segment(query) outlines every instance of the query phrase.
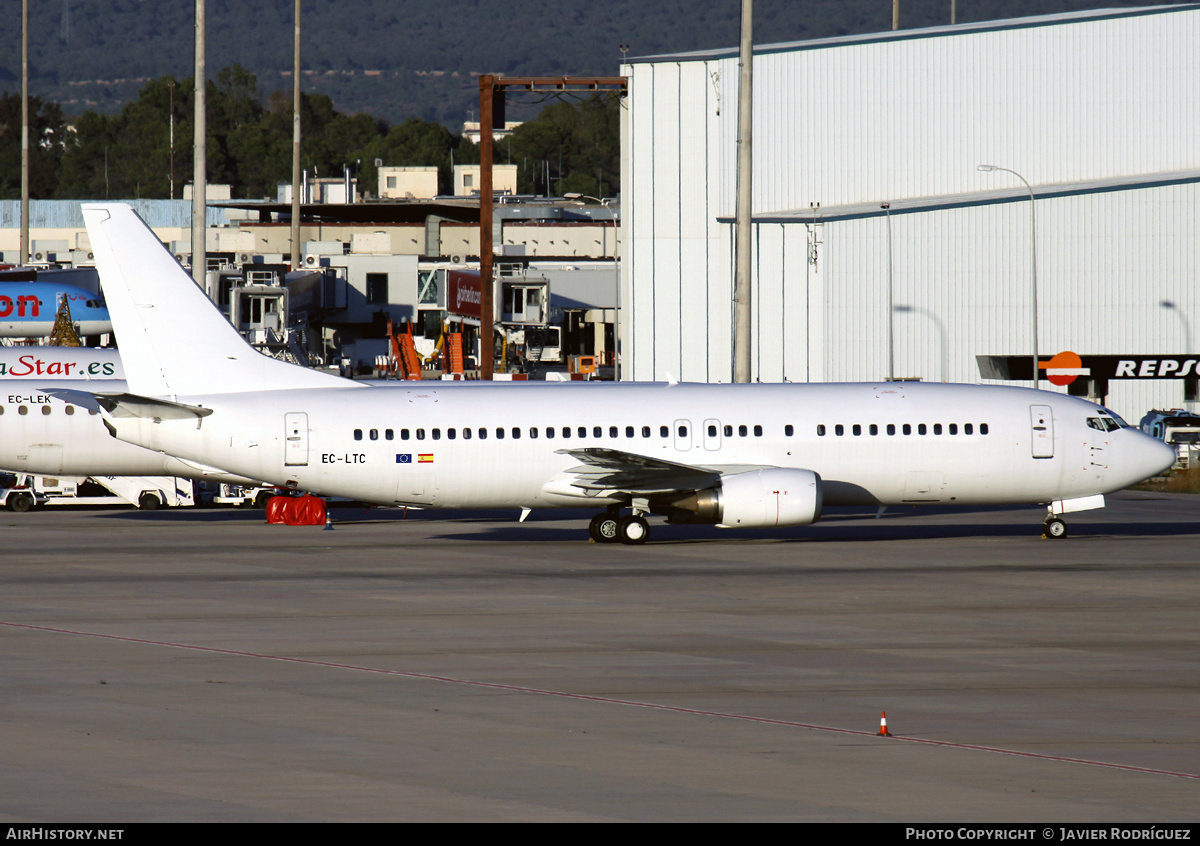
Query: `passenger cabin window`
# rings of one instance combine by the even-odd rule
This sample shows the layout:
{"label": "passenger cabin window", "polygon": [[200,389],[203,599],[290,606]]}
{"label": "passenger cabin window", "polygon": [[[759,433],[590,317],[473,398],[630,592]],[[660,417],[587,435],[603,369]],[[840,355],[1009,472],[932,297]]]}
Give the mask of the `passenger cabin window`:
{"label": "passenger cabin window", "polygon": [[786,424],[784,428],[784,432],[786,437],[793,437],[794,433],[794,428],[792,424]]}
{"label": "passenger cabin window", "polygon": [[[355,441],[361,441],[363,438],[363,433],[361,429],[355,429],[353,434]],[[25,409],[22,405],[21,409],[21,413],[25,413]]]}

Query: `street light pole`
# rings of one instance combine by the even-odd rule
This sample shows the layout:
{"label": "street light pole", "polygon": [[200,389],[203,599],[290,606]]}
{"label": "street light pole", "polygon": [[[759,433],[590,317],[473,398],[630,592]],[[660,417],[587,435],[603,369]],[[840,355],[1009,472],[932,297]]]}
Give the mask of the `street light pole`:
{"label": "street light pole", "polygon": [[[1159,305],[1163,308],[1174,312],[1182,325],[1185,342],[1184,354],[1191,354],[1194,348],[1194,343],[1190,323],[1182,308],[1177,304],[1170,300],[1162,300]],[[1187,384],[1185,380],[1185,397],[1184,402],[1185,406],[1189,411],[1193,409],[1194,401],[1187,399]]]}
{"label": "street light pole", "polygon": [[884,203],[880,206],[885,212],[887,224],[888,242],[888,279],[887,302],[887,336],[888,358],[887,381],[895,381],[894,360],[894,318],[893,313],[894,307],[892,225],[890,218],[890,203]]}
{"label": "street light pole", "polygon": [[1030,200],[1031,250],[1031,315],[1033,383],[1034,388],[1038,387],[1039,374],[1038,341],[1037,269],[1036,248],[1036,200],[1034,192],[1030,184],[1022,175],[1011,169],[993,165],[981,164],[976,169],[983,172],[1000,171],[1011,173],[1023,182],[1029,193]]}

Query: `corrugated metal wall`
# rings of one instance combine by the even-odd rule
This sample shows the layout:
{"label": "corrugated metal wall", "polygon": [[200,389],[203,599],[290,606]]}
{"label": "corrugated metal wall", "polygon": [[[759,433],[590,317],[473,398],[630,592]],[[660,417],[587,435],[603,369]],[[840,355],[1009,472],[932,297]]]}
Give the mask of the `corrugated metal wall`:
{"label": "corrugated metal wall", "polygon": [[[1156,15],[1133,9],[1125,16],[977,32],[946,27],[925,38],[906,33],[876,42],[766,53],[755,57],[755,212],[778,211],[901,198],[954,194],[995,186],[1000,176],[976,173],[978,163],[992,163],[1016,169],[1034,184],[1073,182],[1197,167],[1197,111],[1182,106],[1196,103],[1200,64],[1200,10],[1170,9]],[[700,63],[717,76],[723,93],[720,120],[721,214],[732,214],[735,196],[737,59]]]}
{"label": "corrugated metal wall", "polygon": [[[882,214],[814,225],[788,218],[788,212],[856,203],[1022,188],[1011,174],[977,172],[980,162],[1019,170],[1040,192],[1053,184],[1200,168],[1200,8],[1115,12],[1113,17],[1020,25],[984,32],[900,33],[877,41],[768,52],[755,59],[755,337],[756,375],[765,382],[875,379],[886,375],[887,220]],[[629,63],[630,93],[625,119],[623,347],[626,379],[731,380],[732,224],[735,194],[736,58],[674,59]],[[1200,303],[1193,292],[1197,263],[1197,183],[1078,194],[1038,200],[1039,349],[1045,353],[1183,352],[1185,330],[1200,334]],[[976,353],[1029,353],[1029,201],[970,203],[961,207],[893,214],[896,374],[934,380],[979,381]],[[1137,408],[1182,401],[1179,383],[1140,383],[1119,388]]]}
{"label": "corrugated metal wall", "polygon": [[[1194,182],[1037,200],[1039,353],[1046,355],[1069,349],[1084,354],[1181,354],[1194,351],[1200,335],[1200,236],[1200,172]],[[892,215],[894,375],[934,381],[980,382],[975,355],[1028,355],[1031,351],[1029,201],[990,203]],[[883,379],[887,374],[887,218],[883,214],[820,223],[776,222],[756,224],[755,338],[759,377],[764,381],[853,381]],[[1135,417],[1152,405],[1181,405],[1182,382],[1111,382],[1110,400],[1119,411]],[[816,232],[815,263],[807,255]],[[726,225],[725,242],[732,238],[732,225]]]}
{"label": "corrugated metal wall", "polygon": [[[190,227],[192,219],[192,200],[153,200],[123,199],[111,201],[126,203],[132,207],[151,228]],[[98,201],[60,200],[30,200],[30,229],[85,228],[81,209],[81,203]],[[20,227],[20,200],[0,200],[0,229],[16,229]],[[206,212],[206,226],[223,226],[229,224],[223,208],[207,207]]]}

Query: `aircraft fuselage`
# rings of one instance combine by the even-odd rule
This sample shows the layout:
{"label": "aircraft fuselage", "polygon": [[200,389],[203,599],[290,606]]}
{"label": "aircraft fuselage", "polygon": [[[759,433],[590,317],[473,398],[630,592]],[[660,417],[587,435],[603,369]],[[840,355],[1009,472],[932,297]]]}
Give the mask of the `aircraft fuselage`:
{"label": "aircraft fuselage", "polygon": [[805,385],[575,384],[532,386],[412,387],[381,390],[312,389],[177,398],[215,411],[201,420],[112,419],[119,438],[272,483],[373,502],[458,507],[541,507],[603,505],[628,499],[574,486],[578,459],[559,450],[599,448],[731,474],[755,468],[801,468],[819,473],[825,504],[978,503],[1050,502],[1112,492],[1157,472],[1164,447],[1136,430],[1088,423],[1111,414],[1092,403],[1059,394],[1008,387],[898,383]]}

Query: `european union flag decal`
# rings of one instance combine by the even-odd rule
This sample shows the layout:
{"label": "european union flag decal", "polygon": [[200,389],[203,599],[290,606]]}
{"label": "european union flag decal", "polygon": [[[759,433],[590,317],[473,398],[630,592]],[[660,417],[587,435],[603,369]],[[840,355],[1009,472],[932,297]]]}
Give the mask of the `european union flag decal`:
{"label": "european union flag decal", "polygon": [[401,464],[412,464],[412,454],[396,454],[396,463]]}

